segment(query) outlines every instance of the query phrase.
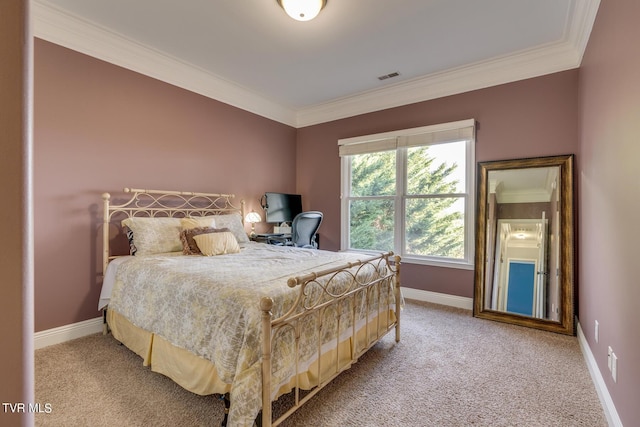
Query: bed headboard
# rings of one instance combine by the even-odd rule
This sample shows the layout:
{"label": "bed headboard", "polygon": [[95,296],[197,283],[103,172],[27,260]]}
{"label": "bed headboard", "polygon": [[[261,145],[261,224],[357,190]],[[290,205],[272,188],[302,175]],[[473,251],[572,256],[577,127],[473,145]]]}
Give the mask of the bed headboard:
{"label": "bed headboard", "polygon": [[236,195],[228,194],[152,190],[124,188],[122,192],[131,194],[131,198],[120,204],[112,204],[110,193],[103,193],[103,275],[110,260],[117,257],[110,254],[110,230],[114,216],[123,219],[134,217],[173,217],[206,216],[236,213],[240,214],[242,222],[244,223],[245,204],[241,199],[240,206],[234,205],[231,200]]}

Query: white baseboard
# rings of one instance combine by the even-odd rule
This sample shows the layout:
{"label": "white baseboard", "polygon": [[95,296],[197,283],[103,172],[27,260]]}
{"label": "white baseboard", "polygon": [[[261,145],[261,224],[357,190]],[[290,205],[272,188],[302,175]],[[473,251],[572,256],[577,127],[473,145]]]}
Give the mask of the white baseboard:
{"label": "white baseboard", "polygon": [[472,310],[473,306],[473,299],[471,298],[452,295],[416,289],[412,288],[402,287],[402,293],[405,298],[428,302],[460,308]]}
{"label": "white baseboard", "polygon": [[599,398],[603,407],[608,424],[611,427],[623,427],[623,426],[605,383],[604,379],[597,364],[579,323],[578,321],[577,326],[577,335],[579,344],[589,370]]}
{"label": "white baseboard", "polygon": [[48,346],[65,342],[74,339],[100,332],[103,330],[103,318],[101,317],[92,319],[39,332],[34,333],[34,346],[36,350]]}

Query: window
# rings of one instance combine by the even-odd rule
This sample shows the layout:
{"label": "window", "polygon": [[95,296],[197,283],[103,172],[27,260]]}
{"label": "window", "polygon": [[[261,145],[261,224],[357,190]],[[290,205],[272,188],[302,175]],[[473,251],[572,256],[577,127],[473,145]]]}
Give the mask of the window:
{"label": "window", "polygon": [[339,140],[339,151],[341,158],[342,212],[341,245],[343,250],[366,251],[393,251],[403,257],[403,262],[410,262],[473,269],[473,232],[475,157],[475,121],[471,119],[457,122]]}

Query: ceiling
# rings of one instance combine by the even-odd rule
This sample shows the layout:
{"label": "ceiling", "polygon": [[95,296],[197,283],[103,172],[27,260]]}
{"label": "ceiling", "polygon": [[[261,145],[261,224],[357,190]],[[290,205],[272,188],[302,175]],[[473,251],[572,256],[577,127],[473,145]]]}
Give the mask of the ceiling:
{"label": "ceiling", "polygon": [[[33,31],[35,36],[296,127],[308,125],[579,67],[600,0],[405,0],[383,1],[359,0],[329,0],[325,9],[313,21],[301,22],[289,18],[274,0],[32,0]],[[398,72],[399,76],[382,80],[377,77]]]}
{"label": "ceiling", "polygon": [[498,203],[524,203],[549,202],[558,184],[558,179],[561,167],[555,166],[549,167],[533,167],[517,169],[510,169],[492,170],[488,172],[489,191],[496,194]]}

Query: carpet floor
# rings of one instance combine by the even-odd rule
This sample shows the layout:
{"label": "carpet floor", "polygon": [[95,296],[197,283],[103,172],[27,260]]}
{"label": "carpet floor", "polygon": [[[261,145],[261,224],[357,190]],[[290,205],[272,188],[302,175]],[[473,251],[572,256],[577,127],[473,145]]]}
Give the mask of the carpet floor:
{"label": "carpet floor", "polygon": [[[474,318],[470,311],[408,300],[402,314],[402,335],[400,343],[395,343],[392,332],[371,349],[348,371],[342,374],[281,425],[286,426],[455,426],[598,427],[608,425],[578,343],[577,338]],[[109,335],[96,334],[37,350],[35,356],[36,402],[51,404],[51,413],[36,413],[36,426],[173,426],[219,426],[223,416],[223,402],[214,396],[197,396],[179,387],[169,379],[142,366],[141,359]]]}

